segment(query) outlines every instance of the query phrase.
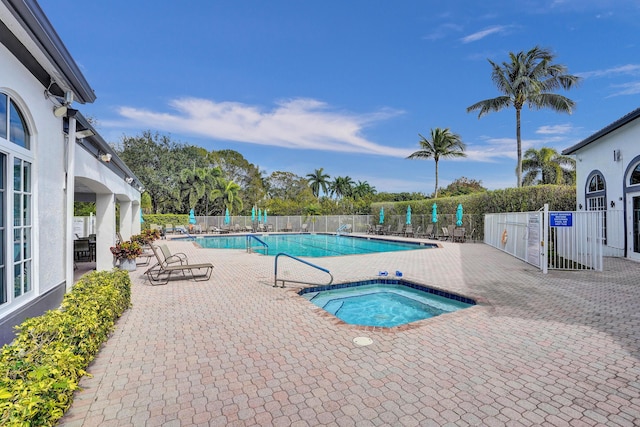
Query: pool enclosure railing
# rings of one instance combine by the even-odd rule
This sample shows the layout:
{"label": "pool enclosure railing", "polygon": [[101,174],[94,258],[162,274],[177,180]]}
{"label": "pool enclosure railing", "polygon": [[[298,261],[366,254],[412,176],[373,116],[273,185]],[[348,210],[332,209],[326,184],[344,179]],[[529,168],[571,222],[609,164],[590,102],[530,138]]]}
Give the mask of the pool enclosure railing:
{"label": "pool enclosure railing", "polygon": [[[278,281],[282,281],[282,288],[286,287],[285,286],[285,282],[305,284],[323,286],[332,284],[333,280],[333,277],[329,270],[299,258],[286,253],[281,252],[275,256],[274,267],[274,287],[278,287]],[[328,283],[315,283],[307,281],[303,281],[288,279],[278,279],[278,261],[280,256],[284,256],[309,266],[326,273],[331,277]]]}
{"label": "pool enclosure railing", "polygon": [[254,240],[261,244],[265,251],[265,255],[269,255],[268,254],[269,245],[265,242],[256,236],[254,235],[246,235],[246,251],[250,253],[254,251],[251,242]]}

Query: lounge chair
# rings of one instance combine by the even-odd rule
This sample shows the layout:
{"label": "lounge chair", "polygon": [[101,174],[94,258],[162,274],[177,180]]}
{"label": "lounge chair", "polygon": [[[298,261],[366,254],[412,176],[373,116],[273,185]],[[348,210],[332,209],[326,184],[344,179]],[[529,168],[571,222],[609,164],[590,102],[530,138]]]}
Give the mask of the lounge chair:
{"label": "lounge chair", "polygon": [[375,230],[373,226],[370,224],[368,224],[367,227],[366,234],[375,234]]}
{"label": "lounge chair", "polygon": [[431,223],[429,224],[428,224],[426,229],[424,233],[423,232],[424,237],[426,237],[430,239],[434,238],[434,225],[435,224]]}
{"label": "lounge chair", "polygon": [[441,229],[442,233],[439,237],[439,240],[448,240],[450,237],[448,227],[442,227]]}
{"label": "lounge chair", "polygon": [[465,228],[463,227],[456,227],[453,231],[452,241],[455,242],[464,243],[465,239],[466,239],[465,232]]}
{"label": "lounge chair", "polygon": [[412,225],[406,225],[405,229],[404,227],[404,231],[403,235],[406,237],[414,237],[414,233],[413,230]]}
{"label": "lounge chair", "polygon": [[174,224],[165,224],[164,230],[166,235],[167,234],[172,233],[172,235],[175,231],[175,229],[173,225]]}
{"label": "lounge chair", "polygon": [[308,225],[307,223],[303,223],[301,226],[301,230],[300,231],[301,233],[305,233],[309,232],[308,229]]}
{"label": "lounge chair", "polygon": [[[205,281],[209,280],[214,266],[210,263],[189,264],[186,255],[182,253],[175,254],[171,254],[166,245],[160,245],[150,244],[151,248],[158,262],[144,272],[149,279],[152,285],[166,285],[169,281],[173,273],[181,273],[184,278],[186,272],[190,272],[192,280],[199,281]],[[198,273],[193,273],[195,269]]]}

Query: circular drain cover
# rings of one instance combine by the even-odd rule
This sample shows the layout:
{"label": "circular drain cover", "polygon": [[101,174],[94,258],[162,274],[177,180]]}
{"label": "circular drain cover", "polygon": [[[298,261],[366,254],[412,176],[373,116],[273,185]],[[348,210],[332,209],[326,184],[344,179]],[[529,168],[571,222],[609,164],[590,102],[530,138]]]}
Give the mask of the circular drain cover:
{"label": "circular drain cover", "polygon": [[373,343],[373,341],[371,338],[365,337],[357,337],[353,339],[353,343],[359,346],[367,346]]}

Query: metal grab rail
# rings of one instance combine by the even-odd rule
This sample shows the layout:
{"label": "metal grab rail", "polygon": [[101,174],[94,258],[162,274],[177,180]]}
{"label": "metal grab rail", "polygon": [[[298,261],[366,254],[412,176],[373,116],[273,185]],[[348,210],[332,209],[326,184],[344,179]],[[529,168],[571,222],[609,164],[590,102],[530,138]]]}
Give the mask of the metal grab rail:
{"label": "metal grab rail", "polygon": [[314,285],[330,285],[333,281],[333,277],[329,270],[326,269],[294,256],[290,255],[286,253],[279,253],[275,256],[274,275],[274,286],[272,287],[277,287],[278,280],[282,281],[282,288],[286,287],[285,286],[285,279],[280,279],[279,280],[277,276],[278,268],[278,258],[282,255],[290,258],[329,274],[330,280],[327,284],[321,283],[315,283],[304,281],[289,280],[288,278],[286,282],[307,284]]}
{"label": "metal grab rail", "polygon": [[266,249],[265,254],[268,254],[269,245],[265,242],[254,235],[252,235],[248,234],[247,236],[246,234],[246,251],[248,252],[252,252],[252,247],[250,244],[251,237],[252,238],[258,241]]}

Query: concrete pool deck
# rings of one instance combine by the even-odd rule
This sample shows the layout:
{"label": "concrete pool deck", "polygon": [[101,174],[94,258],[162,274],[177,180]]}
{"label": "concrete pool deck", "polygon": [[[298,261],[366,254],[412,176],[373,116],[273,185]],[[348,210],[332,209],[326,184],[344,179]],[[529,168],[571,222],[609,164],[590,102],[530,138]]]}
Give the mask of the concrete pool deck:
{"label": "concrete pool deck", "polygon": [[[132,273],[132,307],[118,320],[114,333],[89,368],[92,378],[83,378],[73,404],[60,424],[68,426],[185,426],[189,425],[362,426],[396,425],[407,426],[476,425],[629,426],[640,425],[640,264],[621,259],[606,258],[604,272],[551,272],[547,275],[519,260],[483,244],[442,243],[443,248],[319,259],[311,261],[331,271],[337,283],[372,278],[381,270],[402,271],[405,279],[469,296],[480,301],[478,306],[415,323],[411,328],[391,332],[341,324],[292,291],[294,283],[283,289],[273,287],[273,258],[236,250],[200,249],[186,241],[167,241],[172,252],[186,252],[192,263],[211,262],[216,266],[210,281],[173,280],[166,286],[149,286],[142,266]],[[284,275],[323,283],[327,275],[282,257],[278,269]],[[354,344],[354,337],[369,337],[374,343],[365,347]]]}

